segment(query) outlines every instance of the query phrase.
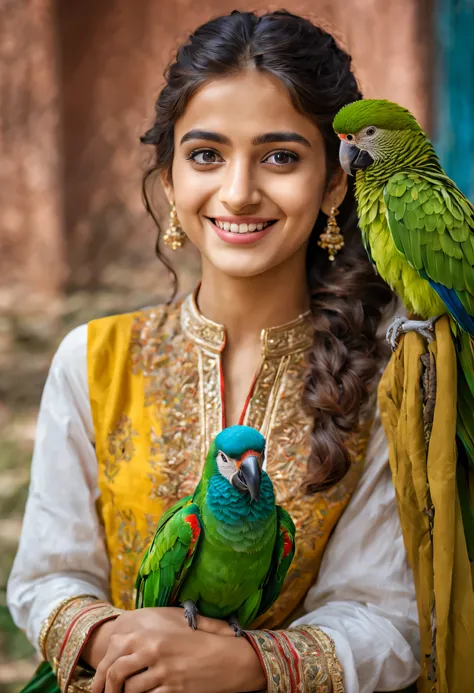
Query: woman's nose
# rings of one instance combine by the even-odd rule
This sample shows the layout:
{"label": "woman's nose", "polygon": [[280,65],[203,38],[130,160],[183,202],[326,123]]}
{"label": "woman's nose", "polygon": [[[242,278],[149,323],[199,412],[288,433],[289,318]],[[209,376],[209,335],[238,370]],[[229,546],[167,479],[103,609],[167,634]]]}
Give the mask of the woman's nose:
{"label": "woman's nose", "polygon": [[241,210],[249,206],[256,205],[260,202],[262,197],[255,174],[250,165],[244,162],[236,162],[235,164],[226,168],[219,193],[219,200],[228,207],[236,211]]}

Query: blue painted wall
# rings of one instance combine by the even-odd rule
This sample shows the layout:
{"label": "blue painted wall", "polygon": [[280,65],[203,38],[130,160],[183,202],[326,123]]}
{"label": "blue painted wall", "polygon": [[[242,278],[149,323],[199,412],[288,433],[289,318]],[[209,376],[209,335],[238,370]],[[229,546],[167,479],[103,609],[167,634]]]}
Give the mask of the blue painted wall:
{"label": "blue painted wall", "polygon": [[434,142],[442,164],[448,174],[474,203],[474,0],[435,0],[435,32],[434,49],[435,71],[434,100],[435,111],[433,120],[434,126]]}

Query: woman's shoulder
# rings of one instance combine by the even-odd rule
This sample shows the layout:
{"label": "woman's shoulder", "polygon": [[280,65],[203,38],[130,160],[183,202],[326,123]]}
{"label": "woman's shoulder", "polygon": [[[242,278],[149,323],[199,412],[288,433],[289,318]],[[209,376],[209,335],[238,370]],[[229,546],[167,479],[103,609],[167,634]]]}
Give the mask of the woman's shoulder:
{"label": "woman's shoulder", "polygon": [[86,361],[87,343],[87,336],[88,328],[87,324],[81,324],[73,329],[63,337],[52,360],[51,371],[61,374],[69,374],[73,375],[83,370],[83,367]]}
{"label": "woman's shoulder", "polygon": [[181,335],[181,301],[173,303],[146,307],[132,312],[104,317],[91,321],[87,327],[87,350],[89,354],[107,354],[109,358],[113,354],[120,359],[128,353],[145,350],[159,350],[162,345],[168,343]]}
{"label": "woman's shoulder", "polygon": [[152,337],[156,343],[163,338],[168,339],[172,335],[176,335],[180,330],[180,308],[182,300],[171,304],[162,304],[141,308],[132,312],[116,314],[98,318],[78,326],[65,335],[58,347],[51,364],[51,370],[60,376],[73,380],[83,380],[87,367],[88,354],[92,349],[111,354],[114,344],[126,350],[140,345],[144,346]]}
{"label": "woman's shoulder", "polygon": [[125,331],[134,333],[144,328],[148,328],[156,332],[165,330],[175,324],[179,324],[180,320],[180,312],[182,301],[178,301],[170,304],[167,303],[143,307],[134,311],[106,316],[95,319],[88,323],[88,332],[95,330],[107,333],[111,333],[119,331]]}

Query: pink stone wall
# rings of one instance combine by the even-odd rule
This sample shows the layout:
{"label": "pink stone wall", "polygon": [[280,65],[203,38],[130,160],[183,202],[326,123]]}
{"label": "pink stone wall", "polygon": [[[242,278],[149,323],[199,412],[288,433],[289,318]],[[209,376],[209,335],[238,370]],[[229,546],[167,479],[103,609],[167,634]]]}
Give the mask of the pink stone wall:
{"label": "pink stone wall", "polygon": [[[28,281],[37,290],[58,287],[65,276],[73,286],[89,286],[100,281],[105,266],[120,259],[138,268],[153,262],[154,229],[144,214],[140,197],[140,181],[148,156],[137,140],[152,121],[154,100],[162,83],[162,71],[179,44],[201,22],[234,9],[278,9],[281,4],[230,0],[108,0],[55,3],[56,16],[52,15],[51,0],[0,0],[0,90],[7,81],[7,92],[17,94],[10,104],[0,103],[2,142],[0,181],[1,220],[0,241],[3,263],[0,267],[0,285],[8,276],[1,268],[15,268],[14,276],[28,274]],[[353,56],[355,70],[366,96],[389,97],[411,108],[425,126],[429,126],[429,89],[431,80],[428,0],[288,0],[285,8],[304,15],[330,29]],[[23,21],[35,40],[30,44],[18,29]],[[14,76],[7,73],[8,63],[22,54]],[[10,12],[11,17],[6,25],[1,19]]]}
{"label": "pink stone wall", "polygon": [[0,0],[0,287],[18,283],[47,294],[55,294],[64,283],[66,267],[64,252],[64,223],[62,211],[63,190],[60,111],[59,106],[60,88],[57,53],[55,15],[52,0]]}

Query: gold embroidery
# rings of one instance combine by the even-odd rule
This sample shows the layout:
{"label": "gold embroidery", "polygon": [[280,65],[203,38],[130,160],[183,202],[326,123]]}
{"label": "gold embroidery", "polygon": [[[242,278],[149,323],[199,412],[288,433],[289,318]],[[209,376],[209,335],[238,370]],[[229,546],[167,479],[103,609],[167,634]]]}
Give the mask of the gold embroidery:
{"label": "gold embroidery", "polygon": [[259,430],[266,437],[268,448],[270,423],[276,401],[280,380],[279,373],[285,369],[288,356],[280,360],[276,359],[269,360],[264,359],[260,367],[255,384],[253,395],[245,416],[244,423]]}
{"label": "gold embroidery", "polygon": [[313,340],[313,328],[311,318],[311,312],[307,311],[295,320],[285,325],[269,328],[262,331],[263,352],[265,356],[272,357],[279,357],[299,351],[306,352],[311,347]]}
{"label": "gold embroidery", "polygon": [[[194,297],[190,296],[181,304],[161,307],[95,322],[90,332],[89,349],[99,362],[102,344],[107,344],[110,362],[98,364],[94,372],[94,358],[89,359],[92,372],[90,379],[91,398],[96,404],[94,419],[99,467],[100,507],[111,565],[111,592],[113,604],[132,609],[134,584],[143,552],[150,542],[160,516],[179,499],[193,492],[200,477],[207,447],[222,427],[222,406],[220,388],[220,353],[225,343],[225,329],[199,315]],[[279,599],[259,622],[269,629],[280,625],[288,619],[316,578],[324,548],[337,521],[348,502],[360,475],[368,438],[368,426],[354,433],[347,442],[354,463],[346,477],[329,491],[311,496],[304,495],[300,487],[305,477],[311,442],[312,421],[304,411],[302,404],[307,351],[312,341],[311,316],[307,313],[287,325],[262,331],[262,361],[245,419],[247,424],[261,430],[267,440],[267,469],[274,483],[277,501],[291,513],[297,528],[296,555]],[[134,446],[131,459],[110,478],[107,462],[110,431],[114,429],[118,414],[124,417],[117,440],[131,440]],[[124,437],[125,420],[131,435]],[[115,351],[109,348],[114,339],[116,344]]]}
{"label": "gold embroidery", "polygon": [[66,634],[71,623],[76,616],[87,606],[99,604],[101,602],[94,596],[86,595],[82,595],[66,601],[60,609],[56,611],[54,618],[48,629],[44,642],[44,655],[46,660],[50,662],[54,672],[57,673],[59,664],[61,650]]}
{"label": "gold embroidery", "polygon": [[[348,439],[348,449],[352,459],[351,469],[343,480],[327,491],[312,495],[305,495],[301,488],[306,472],[311,440],[312,420],[305,412],[302,406],[306,357],[304,353],[300,352],[288,356],[280,376],[278,392],[273,391],[267,400],[260,401],[256,408],[266,406],[273,409],[272,421],[267,438],[267,470],[274,484],[277,501],[291,514],[296,527],[296,553],[277,602],[252,626],[257,627],[273,628],[287,621],[304,597],[316,578],[325,545],[332,530],[350,498],[362,470],[371,424],[365,425]],[[253,417],[249,415],[249,425],[253,425]]]}
{"label": "gold embroidery", "polygon": [[[159,340],[160,329],[163,324],[162,311],[156,309],[148,317],[146,313],[140,314],[133,327],[133,347],[134,371],[145,374],[144,390],[145,402],[152,420],[150,435],[151,440],[148,461],[151,471],[147,474],[153,484],[148,497],[162,499],[165,511],[177,500],[193,492],[201,471],[201,456],[196,444],[200,437],[200,425],[198,355],[194,345],[187,342],[181,332],[179,306],[175,306],[173,310],[166,308],[166,320]],[[193,470],[198,463],[197,477]],[[139,357],[141,345],[144,358]]]}
{"label": "gold embroidery", "polygon": [[182,305],[181,318],[181,322],[184,334],[194,343],[210,351],[219,353],[223,350],[225,343],[225,331],[223,326],[213,322],[200,314],[196,301],[197,291],[193,295],[189,295],[184,301]]}
{"label": "gold embroidery", "polygon": [[138,569],[142,558],[154,535],[159,518],[146,513],[144,517],[145,523],[145,531],[143,535],[137,527],[137,520],[134,512],[129,509],[118,510],[115,518],[118,526],[117,535],[117,541],[118,551],[115,565],[118,600],[124,609],[130,610],[134,608],[134,586]]}
{"label": "gold embroidery", "polygon": [[319,628],[308,626],[300,626],[286,631],[272,631],[266,630],[246,631],[246,636],[258,654],[266,675],[268,693],[279,693],[283,691],[290,693],[345,693],[339,684],[343,682],[339,675],[342,671],[335,655],[333,642]]}
{"label": "gold embroidery", "polygon": [[332,683],[331,693],[344,693],[344,681],[343,670],[336,654],[336,649],[334,641],[322,630],[314,626],[306,625],[308,626],[299,626],[298,628],[305,631],[317,639],[326,658],[329,673]]}
{"label": "gold embroidery", "polygon": [[73,672],[71,679],[69,684],[68,693],[90,693],[93,681],[94,675],[79,665],[78,665]]}
{"label": "gold embroidery", "polygon": [[122,611],[100,601],[97,605],[91,606],[81,614],[72,627],[65,642],[59,663],[58,678],[58,684],[62,693],[67,692],[72,675],[89,636],[96,627],[109,620],[117,618],[122,612]]}
{"label": "gold embroidery", "polygon": [[38,647],[44,659],[47,660],[46,647],[46,642],[53,624],[59,614],[69,603],[78,599],[81,599],[85,596],[89,599],[88,595],[78,595],[70,597],[63,600],[56,606],[44,622],[43,622],[38,639]]}
{"label": "gold embroidery", "polygon": [[[306,351],[311,347],[313,336],[313,330],[310,311],[306,311],[296,319],[286,324],[265,329],[261,332],[262,352],[265,356],[278,357],[301,350]],[[225,345],[225,327],[204,317],[199,311],[197,304],[197,289],[193,294],[188,296],[183,302],[181,316],[183,332],[187,335],[192,342],[209,351],[217,353],[221,353]]]}
{"label": "gold embroidery", "polygon": [[129,463],[135,453],[135,448],[133,439],[138,437],[138,433],[132,428],[132,424],[129,418],[123,414],[118,421],[116,427],[109,435],[107,439],[107,445],[108,455],[104,462],[104,474],[109,482],[113,482],[120,468],[121,463]]}
{"label": "gold embroidery", "polygon": [[199,477],[208,450],[212,441],[222,428],[222,423],[223,417],[220,386],[220,356],[216,356],[208,352],[204,351],[199,353],[200,397],[201,431],[200,462],[198,467],[199,471]]}

